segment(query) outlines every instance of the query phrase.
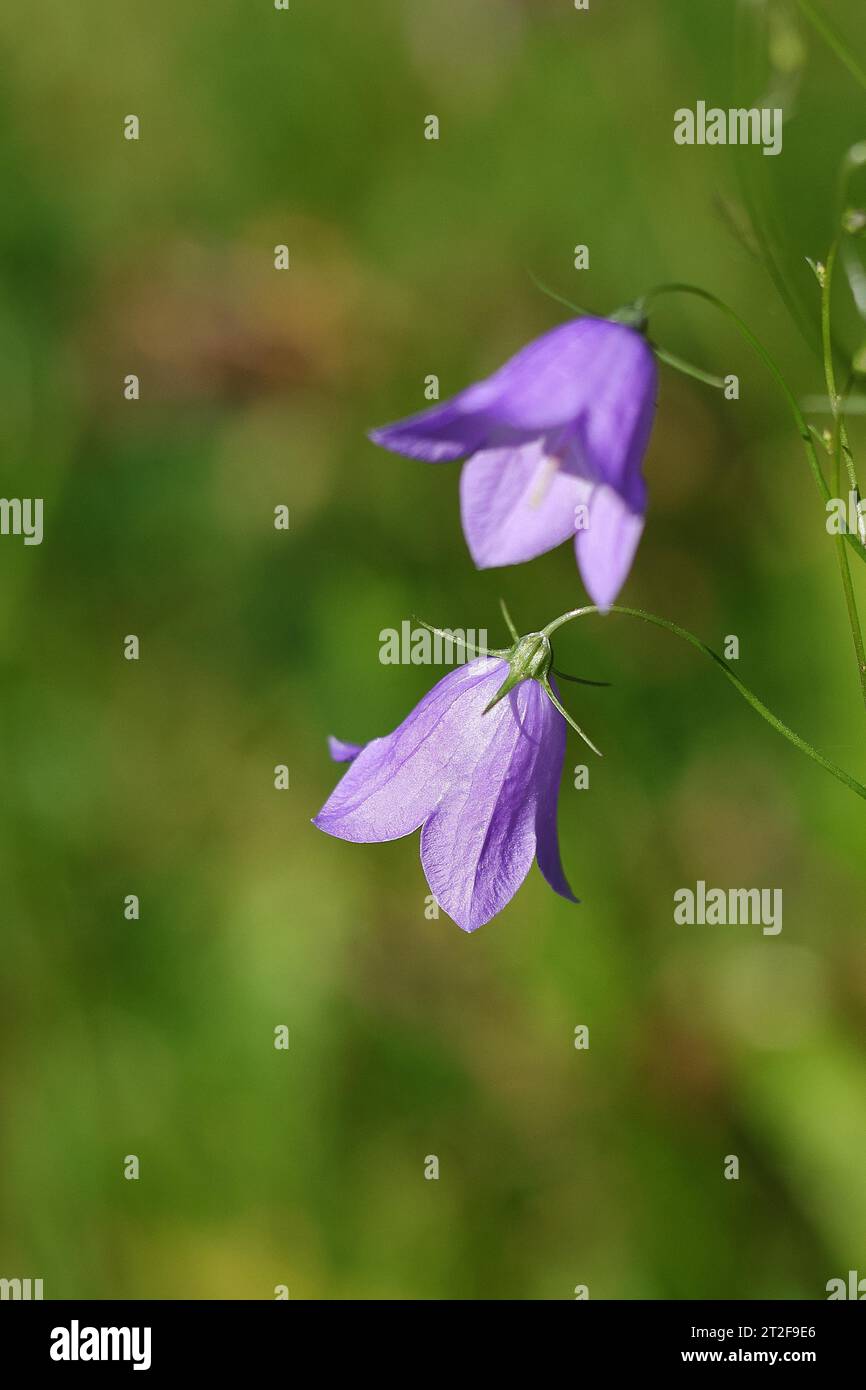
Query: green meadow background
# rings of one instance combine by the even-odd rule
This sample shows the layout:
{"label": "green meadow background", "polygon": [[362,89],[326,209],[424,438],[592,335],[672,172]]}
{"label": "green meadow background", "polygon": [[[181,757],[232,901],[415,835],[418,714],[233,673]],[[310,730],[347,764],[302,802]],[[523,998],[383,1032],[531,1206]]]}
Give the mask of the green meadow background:
{"label": "green meadow background", "polygon": [[[691,280],[729,299],[774,351],[799,397],[821,396],[817,284],[804,258],[826,255],[840,158],[866,131],[866,94],[792,4],[709,0],[593,0],[586,14],[564,0],[290,0],[79,3],[48,0],[0,16],[0,489],[46,500],[42,547],[0,536],[0,1039],[0,1277],[43,1277],[46,1297],[271,1299],[281,1283],[298,1299],[571,1299],[579,1283],[595,1298],[824,1298],[828,1279],[866,1268],[866,805],[774,734],[696,651],[621,617],[589,618],[561,634],[558,662],[612,688],[568,688],[568,704],[606,753],[577,792],[571,770],[590,758],[570,737],[559,819],[563,858],[582,905],[556,899],[535,870],[500,918],[468,937],[444,916],[428,921],[416,837],[376,847],[339,843],[309,824],[339,775],[326,756],[327,733],[362,742],[395,726],[441,672],[379,663],[379,633],[413,615],[502,639],[500,594],[526,631],[585,599],[568,545],[520,569],[475,573],[459,530],[458,466],[427,467],[374,448],[364,431],[423,406],[424,376],[437,373],[444,398],[567,315],[529,276],[604,314],[661,280]],[[647,468],[652,510],[623,599],[681,622],[716,647],[739,635],[739,673],[784,719],[857,777],[866,777],[866,728],[832,540],[785,403],[762,364],[721,315],[695,300],[667,298],[652,313],[652,338],[713,372],[740,375],[739,402],[665,369]],[[697,103],[785,105],[784,153],[674,146],[673,111]],[[784,928],[675,926],[673,892],[697,881],[784,890]],[[820,0],[861,61],[866,58],[863,0]],[[838,276],[839,367],[865,336]],[[764,262],[767,249],[801,323],[793,321]],[[141,401],[124,401],[123,378],[140,374]],[[121,138],[128,113],[141,117],[140,141]],[[275,244],[290,246],[291,270],[273,269]],[[291,507],[290,532],[273,530],[276,505]],[[128,633],[140,636],[140,661],[122,659]],[[574,271],[575,244],[590,246],[590,269]],[[422,138],[426,115],[439,115],[440,141]],[[276,1025],[290,1027],[289,1052],[273,1049]],[[140,921],[123,919],[129,893],[141,898]],[[290,767],[290,790],[273,789],[278,763]],[[866,431],[854,417],[851,440],[863,459]],[[589,1051],[572,1046],[577,1025],[590,1027]],[[123,1177],[127,1154],[140,1158],[138,1182]],[[439,1182],[423,1178],[428,1154],[440,1160]]]}

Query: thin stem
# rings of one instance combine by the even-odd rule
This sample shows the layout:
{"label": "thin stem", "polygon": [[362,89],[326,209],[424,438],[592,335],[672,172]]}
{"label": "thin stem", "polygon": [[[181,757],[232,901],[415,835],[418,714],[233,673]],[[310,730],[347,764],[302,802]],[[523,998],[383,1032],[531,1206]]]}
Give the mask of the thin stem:
{"label": "thin stem", "polygon": [[[644,297],[647,304],[654,298],[666,293],[683,293],[695,296],[714,306],[731,320],[762,361],[778,385],[787,403],[803,445],[813,477],[825,504],[831,500],[831,493],[823,474],[810,430],[799,404],[774,358],[741,317],[724,301],[712,293],[697,286],[681,283],[668,283],[653,288]],[[845,532],[845,539],[862,561],[866,562],[866,550],[857,537]]]}
{"label": "thin stem", "polygon": [[[650,344],[657,358],[681,373],[717,389],[724,389],[726,383],[723,379],[688,362],[658,345]],[[566,299],[544,283],[530,270],[529,275],[538,289],[553,300],[581,317],[592,316],[589,310],[583,308]]]}
{"label": "thin stem", "polygon": [[[833,419],[833,441],[834,485],[838,496],[841,492],[842,456],[844,449],[849,477],[850,490],[859,504],[859,491],[852,457],[848,444],[836,381],[831,334],[831,300],[833,275],[838,249],[838,240],[834,239],[828,254],[821,283],[821,328],[825,378]],[[862,698],[866,706],[866,655],[844,537],[840,534],[835,537],[835,545],[854,649]]]}
{"label": "thin stem", "polygon": [[587,686],[601,688],[610,688],[612,682],[594,680],[587,678],[578,677],[562,671],[554,667],[552,673],[559,678],[574,683]]}
{"label": "thin stem", "polygon": [[556,696],[548,679],[545,677],[540,679],[540,683],[550,701],[570,726],[599,758],[604,756],[581,727],[575,721]]}
{"label": "thin stem", "polygon": [[493,649],[489,650],[466,641],[456,633],[433,626],[413,614],[413,621],[426,630],[454,645],[462,646],[467,652],[471,651],[478,655],[485,657],[508,657],[507,650]]}
{"label": "thin stem", "polygon": [[846,43],[836,32],[824,15],[808,0],[798,0],[801,11],[860,85],[866,89],[866,74],[848,48]]}
{"label": "thin stem", "polygon": [[[866,543],[866,517],[864,517],[863,501],[856,475],[853,455],[850,444],[845,416],[847,412],[847,388],[840,402],[839,439],[841,454],[845,462],[848,479],[849,487],[854,496],[858,531],[861,542]],[[840,486],[837,482],[837,493]]]}
{"label": "thin stem", "polygon": [[[811,395],[802,397],[802,407],[812,413],[832,413],[829,398],[824,395]],[[852,396],[846,390],[845,397],[845,416],[866,414],[866,395]],[[824,447],[826,442],[819,431],[815,427],[811,427],[814,436],[819,444]]]}
{"label": "thin stem", "polygon": [[520,636],[512,619],[504,598],[500,598],[499,601],[501,611],[510,635],[515,643],[520,640]]}
{"label": "thin stem", "polygon": [[[719,667],[741,695],[776,731],[866,801],[866,787],[828,759],[774,715],[746,685],[723,658],[700,639],[674,622],[664,619],[640,609],[613,605],[609,611],[635,618],[673,633],[707,656]],[[576,618],[604,611],[593,604],[566,613],[549,623],[542,631],[548,638],[559,628]]]}
{"label": "thin stem", "polygon": [[655,356],[661,361],[683,374],[717,389],[724,389],[726,384],[725,380],[691,364],[667,350],[654,345]]}
{"label": "thin stem", "polygon": [[[848,617],[857,663],[861,694],[866,705],[866,659],[856,600],[854,592],[847,552],[842,535],[838,535],[834,538]],[[842,441],[838,424],[835,433],[834,456],[835,479],[837,492],[841,492],[841,463]]]}
{"label": "thin stem", "polygon": [[556,302],[582,317],[587,316],[591,316],[589,311],[577,305],[566,299],[548,286],[530,269],[528,273],[533,282],[540,291]]}
{"label": "thin stem", "polygon": [[[734,155],[734,162],[747,216],[757,244],[758,258],[762,260],[774,286],[811,352],[816,352],[814,316],[805,305],[798,285],[789,282],[782,262],[777,227],[767,194],[766,167],[762,169],[741,146]],[[748,107],[755,89],[761,82],[765,43],[763,16],[759,20],[757,7],[746,0],[740,0],[735,12],[736,36],[735,47],[737,106]]]}
{"label": "thin stem", "polygon": [[839,247],[837,238],[832,244],[827,256],[821,287],[821,327],[824,370],[830,408],[839,438],[839,453],[844,455],[850,488],[859,503],[860,493],[841,405],[841,399],[836,385],[831,328],[831,301],[833,275]]}

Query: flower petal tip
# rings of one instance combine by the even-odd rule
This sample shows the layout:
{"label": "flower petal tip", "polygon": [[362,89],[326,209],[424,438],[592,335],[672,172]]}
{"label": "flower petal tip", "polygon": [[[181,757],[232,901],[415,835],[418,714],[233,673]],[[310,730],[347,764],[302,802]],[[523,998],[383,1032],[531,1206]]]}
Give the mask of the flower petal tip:
{"label": "flower petal tip", "polygon": [[363,746],[344,741],[329,735],[327,740],[330,757],[334,762],[351,762],[362,750]]}

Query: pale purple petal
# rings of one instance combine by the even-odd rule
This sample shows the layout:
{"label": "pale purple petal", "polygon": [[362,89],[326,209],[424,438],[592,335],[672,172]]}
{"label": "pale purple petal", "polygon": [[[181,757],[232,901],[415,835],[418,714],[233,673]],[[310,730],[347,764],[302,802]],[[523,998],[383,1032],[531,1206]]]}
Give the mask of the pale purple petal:
{"label": "pale purple petal", "polygon": [[629,501],[634,511],[643,511],[645,503],[641,470],[653,423],[658,389],[657,363],[654,354],[643,336],[631,330],[626,330],[626,337],[619,340],[615,360],[608,361],[608,369],[601,375],[589,407],[581,414],[577,424],[578,447],[583,459],[578,471],[588,478],[610,485]]}
{"label": "pale purple petal", "polygon": [[629,572],[644,524],[643,512],[637,512],[611,487],[600,485],[593,492],[589,510],[588,527],[577,532],[575,543],[577,561],[584,584],[593,602],[603,610],[608,609],[614,602]]}
{"label": "pale purple petal", "polygon": [[482,726],[499,712],[495,735],[453,767],[452,776],[442,799],[423,826],[420,852],[425,873],[437,902],[462,929],[470,933],[491,919],[516,893],[533,862],[536,847],[537,763],[541,753],[541,703],[548,702],[537,681],[524,681],[480,721]]}
{"label": "pale purple petal", "polygon": [[563,468],[563,459],[553,452],[554,444],[538,440],[520,447],[488,450],[474,454],[463,466],[460,483],[461,511],[464,534],[474,562],[479,568],[520,563],[535,557],[559,545],[575,533],[575,507],[588,499],[591,486]]}
{"label": "pale purple petal", "polygon": [[391,424],[369,431],[369,437],[374,443],[399,454],[433,463],[452,461],[471,453],[481,446],[496,425],[482,413],[467,412],[462,407],[463,392],[456,396],[434,407]]}
{"label": "pale purple petal", "polygon": [[[557,893],[572,902],[578,902],[566,878],[561,861],[557,828],[557,810],[561,778],[566,748],[566,722],[549,701],[545,698],[544,727],[541,733],[541,750],[536,771],[538,793],[537,798],[536,830],[537,844],[536,855],[539,868],[550,887]],[[555,681],[551,678],[554,690],[559,694]]]}
{"label": "pale purple petal", "polygon": [[500,705],[481,721],[480,713],[507,674],[507,663],[499,659],[479,658],[446,674],[392,734],[369,742],[356,757],[313,822],[325,832],[347,840],[367,842],[396,839],[419,828],[448,787],[453,765],[478,754],[484,742],[493,737],[502,714]]}
{"label": "pale purple petal", "polygon": [[328,742],[329,754],[334,762],[352,762],[362,750],[364,746],[343,741],[333,736],[328,736]]}
{"label": "pale purple petal", "polygon": [[621,433],[616,439],[617,448],[637,431],[634,414],[646,392],[655,398],[656,368],[652,350],[640,332],[609,320],[588,316],[562,324],[528,344],[490,376],[429,409],[370,432],[371,440],[393,451],[432,462],[449,461],[482,449],[524,442],[537,435],[572,423],[598,409],[599,428],[589,430],[587,445],[596,462],[604,462],[605,450],[621,418]]}
{"label": "pale purple petal", "polygon": [[483,411],[507,428],[536,434],[572,423],[601,404],[606,415],[645,391],[648,375],[654,382],[656,366],[652,350],[643,335],[634,329],[603,319],[588,316],[560,325],[527,345],[490,377],[461,393],[461,410]]}

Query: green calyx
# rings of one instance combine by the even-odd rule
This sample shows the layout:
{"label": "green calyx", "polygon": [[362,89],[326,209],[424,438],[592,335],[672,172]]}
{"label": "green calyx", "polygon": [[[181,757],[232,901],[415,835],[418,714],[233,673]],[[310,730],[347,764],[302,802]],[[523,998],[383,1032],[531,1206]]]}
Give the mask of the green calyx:
{"label": "green calyx", "polygon": [[510,649],[503,654],[509,665],[509,672],[501,686],[482,712],[485,714],[518,685],[526,679],[537,679],[543,686],[548,684],[548,675],[552,662],[552,653],[549,639],[542,633],[535,632],[518,638]]}
{"label": "green calyx", "polygon": [[518,679],[542,679],[547,676],[552,664],[552,652],[549,639],[542,632],[533,632],[520,638],[510,650],[509,661],[513,671],[518,674]]}
{"label": "green calyx", "polygon": [[642,297],[630,304],[623,306],[607,316],[610,321],[626,326],[645,335],[648,328],[648,318],[644,301]]}
{"label": "green calyx", "polygon": [[[537,680],[551,703],[571,727],[598,756],[602,756],[600,751],[562,705],[551,685],[550,676],[553,666],[553,653],[548,635],[544,632],[533,632],[520,637],[503,599],[499,602],[506,624],[513,639],[513,646],[505,651],[489,654],[503,657],[509,663],[509,672],[502,684],[485,708],[483,714],[487,713],[512,690],[524,680],[531,679]],[[579,678],[569,677],[562,673],[555,673],[582,683]],[[600,685],[605,683],[588,681],[587,684]]]}
{"label": "green calyx", "polygon": [[[504,649],[492,649],[466,644],[467,656],[502,659],[508,663],[509,671],[503,683],[482,712],[484,716],[512,690],[525,680],[534,679],[540,684],[548,699],[569,725],[599,757],[604,756],[562,705],[551,684],[550,673],[575,683],[601,687],[609,683],[569,675],[553,667],[553,655],[549,635],[550,630],[562,620],[558,620],[544,631],[530,633],[522,636],[518,633],[504,600],[500,600],[500,607],[512,641],[512,647]],[[453,636],[413,615],[415,621],[428,631],[453,641]]]}

